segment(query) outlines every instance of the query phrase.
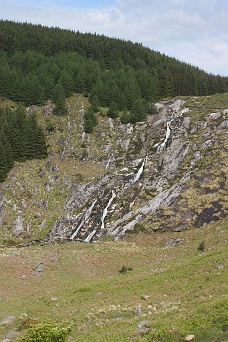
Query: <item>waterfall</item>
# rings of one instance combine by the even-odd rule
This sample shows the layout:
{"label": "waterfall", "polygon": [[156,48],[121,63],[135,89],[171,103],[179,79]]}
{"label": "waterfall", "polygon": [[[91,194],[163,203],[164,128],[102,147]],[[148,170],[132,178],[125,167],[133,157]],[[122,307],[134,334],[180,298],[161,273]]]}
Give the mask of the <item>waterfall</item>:
{"label": "waterfall", "polygon": [[170,126],[170,122],[167,122],[166,127],[167,127],[166,132],[166,136],[162,143],[157,146],[156,153],[162,152],[167,146],[168,141],[170,138],[172,130],[171,130]]}
{"label": "waterfall", "polygon": [[141,166],[138,171],[130,181],[131,184],[135,184],[140,178],[143,172],[146,160],[147,160],[147,157],[146,157],[143,162]]}
{"label": "waterfall", "polygon": [[84,242],[89,243],[95,234],[96,232],[96,230],[93,230],[86,238],[84,241]]}
{"label": "waterfall", "polygon": [[113,155],[111,155],[108,160],[107,164],[106,164],[105,168],[108,169],[110,164],[113,159]]}
{"label": "waterfall", "polygon": [[90,216],[94,206],[97,201],[97,199],[95,199],[89,208],[84,215],[82,220],[75,232],[74,232],[70,238],[72,241],[75,238],[79,231],[81,229],[85,222]]}
{"label": "waterfall", "polygon": [[108,212],[108,208],[109,208],[113,201],[116,196],[115,192],[112,189],[112,195],[107,205],[103,211],[103,213],[101,219],[101,229],[104,229],[104,224],[105,216],[106,218]]}

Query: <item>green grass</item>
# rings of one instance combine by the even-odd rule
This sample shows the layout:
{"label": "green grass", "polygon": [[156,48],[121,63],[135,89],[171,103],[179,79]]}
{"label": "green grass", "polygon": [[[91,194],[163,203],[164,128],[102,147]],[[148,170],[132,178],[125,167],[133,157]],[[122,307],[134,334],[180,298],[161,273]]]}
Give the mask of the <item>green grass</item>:
{"label": "green grass", "polygon": [[[34,246],[27,248],[16,248],[13,244],[44,236],[53,225],[57,217],[65,214],[63,210],[66,197],[70,195],[69,185],[92,181],[108,171],[93,161],[82,161],[77,155],[84,154],[89,147],[91,155],[99,159],[103,154],[103,147],[111,141],[115,149],[120,147],[115,145],[116,136],[109,134],[109,122],[104,118],[100,118],[100,122],[89,139],[88,137],[81,141],[81,130],[82,118],[78,113],[82,101],[87,101],[82,96],[76,95],[67,100],[73,111],[70,116],[58,117],[51,114],[43,115],[42,108],[38,109],[39,122],[45,127],[51,124],[54,130],[48,137],[50,155],[48,160],[54,165],[58,164],[59,170],[53,173],[46,169],[47,160],[39,161],[35,160],[24,163],[17,163],[4,184],[4,194],[7,200],[6,215],[0,229],[2,242],[12,246],[8,248],[0,244],[0,320],[7,316],[15,316],[15,320],[8,324],[0,324],[0,340],[4,338],[7,331],[13,329],[24,335],[26,330],[19,327],[26,327],[26,322],[32,321],[42,322],[47,318],[57,323],[68,322],[74,326],[70,341],[97,341],[101,342],[138,341],[183,341],[188,334],[194,334],[194,341],[209,342],[228,341],[227,322],[228,301],[227,290],[227,258],[228,220],[220,221],[201,228],[175,233],[133,234],[122,241],[114,242],[108,237],[101,242],[93,244],[70,243],[45,246]],[[204,155],[204,162],[199,161],[194,175],[199,176],[204,173],[208,165],[213,165],[213,178],[199,184],[197,177],[193,178],[183,193],[180,202],[180,210],[186,210],[186,203],[199,212],[213,200],[219,197],[224,207],[227,208],[227,178],[224,189],[218,189],[218,193],[210,195],[201,193],[202,187],[217,188],[227,172],[226,134],[222,131],[216,133],[216,138],[224,149],[223,152],[215,147]],[[227,106],[228,94],[217,94],[210,97],[190,98],[184,106],[189,106],[193,126],[197,120],[205,120],[205,114]],[[28,236],[18,239],[11,237],[12,223],[18,215],[15,211],[14,205],[23,212],[24,228],[32,222]],[[62,147],[55,142],[62,138],[68,139],[70,143],[64,145],[70,152],[72,147],[76,155],[62,160],[58,150]],[[164,214],[158,224],[159,228],[161,223],[169,226],[167,219],[178,221],[178,212],[173,215],[169,208],[163,208]],[[137,323],[145,319],[150,322],[149,332],[142,336],[137,334]],[[163,244],[171,238],[183,238],[177,247],[167,248]],[[45,270],[37,275],[32,268],[38,262],[43,262]],[[52,175],[57,176],[50,192],[44,187]],[[203,143],[199,129],[195,136],[189,134],[189,139]],[[146,192],[141,195],[141,200],[147,200],[154,195]],[[48,210],[40,208],[40,203],[44,199],[48,204]],[[191,157],[183,166],[183,172],[189,169]],[[45,217],[46,221],[43,230],[37,229]],[[135,231],[139,232],[144,229],[144,224],[136,226]],[[123,273],[118,272],[124,267],[132,271]],[[68,119],[74,129],[67,131]],[[199,251],[199,246],[204,241],[204,251]],[[27,207],[23,208],[23,199],[26,199]],[[218,158],[224,162],[217,167]],[[0,106],[6,106],[5,100],[0,102]],[[153,223],[151,231],[156,229],[156,223]],[[138,307],[142,309],[141,314],[136,312]],[[63,180],[67,169],[67,180]],[[44,171],[44,175],[40,177],[40,171]]]}
{"label": "green grass", "polygon": [[[65,322],[73,323],[74,328],[69,341],[128,341],[183,341],[186,334],[195,334],[195,341],[228,341],[227,324],[227,307],[228,303],[227,288],[227,234],[228,220],[221,223],[212,224],[202,228],[178,233],[169,233],[145,235],[141,234],[131,236],[119,242],[101,242],[93,244],[73,243],[25,248],[2,248],[0,258],[1,300],[0,320],[7,316],[15,316],[16,320],[9,324],[0,325],[0,340],[8,330],[23,326],[23,321],[28,319],[42,321],[46,318],[58,323]],[[143,336],[137,336],[137,323],[143,320],[149,320],[151,326],[148,333]],[[179,246],[167,248],[163,244],[171,238],[183,238]],[[40,261],[44,262],[45,269],[39,276],[34,273],[33,266]],[[122,274],[118,271],[124,266],[133,270]],[[197,249],[203,240],[205,249],[202,253]],[[141,315],[134,312],[137,307],[142,307]],[[25,334],[24,329],[19,334]]]}

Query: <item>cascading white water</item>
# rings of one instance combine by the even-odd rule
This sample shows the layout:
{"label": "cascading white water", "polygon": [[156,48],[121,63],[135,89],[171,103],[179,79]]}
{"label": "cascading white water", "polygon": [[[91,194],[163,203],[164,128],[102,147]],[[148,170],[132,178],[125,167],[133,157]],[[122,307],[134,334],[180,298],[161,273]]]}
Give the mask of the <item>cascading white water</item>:
{"label": "cascading white water", "polygon": [[95,199],[89,208],[84,215],[84,216],[80,224],[76,230],[72,235],[70,238],[72,240],[76,237],[80,229],[81,229],[85,222],[90,216],[94,206],[97,201],[97,199]]}
{"label": "cascading white water", "polygon": [[111,155],[108,160],[107,164],[106,164],[105,168],[108,169],[110,164],[113,159],[113,155]]}
{"label": "cascading white water", "polygon": [[116,196],[115,192],[112,189],[112,195],[107,205],[103,211],[101,219],[101,229],[104,229],[104,224],[105,216],[106,218],[108,212],[108,208],[109,208],[113,201]]}
{"label": "cascading white water", "polygon": [[96,232],[96,230],[93,230],[87,237],[84,241],[84,242],[89,243],[95,234]]}
{"label": "cascading white water", "polygon": [[131,184],[135,184],[140,178],[143,172],[146,160],[147,160],[147,157],[146,157],[143,162],[137,173],[136,173],[130,182]]}
{"label": "cascading white water", "polygon": [[166,127],[167,127],[166,132],[166,136],[163,142],[157,146],[156,153],[162,152],[166,147],[167,146],[167,142],[170,137],[171,133],[170,122],[167,122]]}

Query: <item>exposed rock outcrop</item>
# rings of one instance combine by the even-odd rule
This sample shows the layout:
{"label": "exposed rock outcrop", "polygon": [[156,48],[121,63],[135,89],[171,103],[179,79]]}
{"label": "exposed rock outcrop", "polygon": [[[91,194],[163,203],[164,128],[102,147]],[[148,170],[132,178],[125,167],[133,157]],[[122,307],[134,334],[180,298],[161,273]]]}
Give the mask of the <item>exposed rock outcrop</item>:
{"label": "exposed rock outcrop", "polygon": [[[12,232],[17,238],[24,234],[23,224],[29,227],[31,238],[42,231],[44,241],[68,240],[89,242],[96,241],[109,234],[116,239],[122,238],[127,233],[142,231],[153,232],[170,230],[179,231],[199,226],[227,215],[227,145],[225,137],[227,133],[227,109],[193,115],[183,98],[156,104],[157,114],[149,117],[147,122],[123,125],[117,120],[101,117],[94,133],[90,136],[81,131],[83,115],[79,100],[77,108],[68,104],[69,115],[65,120],[65,131],[61,120],[57,131],[48,137],[50,146],[49,157],[36,173],[40,183],[26,180],[21,177],[19,182],[17,172],[12,176],[12,180],[4,185],[1,198],[0,220],[7,216],[7,212],[13,212]],[[21,193],[21,200],[10,203],[5,194],[9,191]],[[49,120],[51,115],[49,108],[45,117]],[[72,167],[75,160],[81,163]],[[31,216],[31,205],[35,213]],[[83,110],[87,103],[83,101]],[[97,174],[92,178],[90,174]]]}

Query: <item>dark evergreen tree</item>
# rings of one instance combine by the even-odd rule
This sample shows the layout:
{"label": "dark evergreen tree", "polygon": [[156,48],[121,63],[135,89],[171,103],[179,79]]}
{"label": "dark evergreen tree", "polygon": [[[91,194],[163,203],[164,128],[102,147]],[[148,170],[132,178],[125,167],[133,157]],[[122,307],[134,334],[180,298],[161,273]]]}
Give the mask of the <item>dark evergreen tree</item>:
{"label": "dark evergreen tree", "polygon": [[148,106],[146,101],[141,99],[138,99],[134,101],[131,112],[130,117],[130,121],[131,123],[135,123],[139,121],[143,121],[145,120],[148,113]]}
{"label": "dark evergreen tree", "polygon": [[118,117],[118,108],[116,102],[112,101],[110,105],[109,109],[107,113],[107,116],[114,119]]}
{"label": "dark evergreen tree", "polygon": [[92,133],[94,128],[97,124],[97,119],[95,115],[94,111],[92,107],[90,107],[85,111],[84,116],[84,129],[85,133]]}
{"label": "dark evergreen tree", "polygon": [[1,132],[0,133],[0,182],[2,182],[6,179],[7,175],[7,174],[13,166],[14,162],[13,161],[12,150],[10,145],[3,131]]}
{"label": "dark evergreen tree", "polygon": [[17,161],[25,161],[26,159],[26,151],[27,145],[26,147],[27,135],[27,123],[26,114],[24,108],[20,105],[13,114],[12,112],[11,115],[13,115],[13,120],[11,121],[11,125],[10,129],[11,131],[10,138],[10,142],[12,149],[13,155],[13,159]]}
{"label": "dark evergreen tree", "polygon": [[90,93],[89,100],[90,102],[94,111],[97,112],[99,111],[100,104],[99,99],[97,95],[91,96],[91,95]]}
{"label": "dark evergreen tree", "polygon": [[13,167],[14,161],[24,161],[27,159],[39,159],[47,157],[47,149],[44,130],[38,125],[35,114],[28,115],[22,106],[18,106],[17,110],[12,110],[8,109],[4,110],[0,110],[0,182],[5,180],[8,172]]}
{"label": "dark evergreen tree", "polygon": [[67,110],[65,98],[62,94],[60,94],[56,102],[55,103],[55,107],[53,111],[53,114],[58,115],[65,115],[67,114]]}
{"label": "dark evergreen tree", "polygon": [[14,161],[13,163],[13,158],[11,146],[7,138],[6,132],[8,127],[6,111],[2,110],[0,110],[0,182],[4,181],[6,179],[8,171],[13,167]]}

